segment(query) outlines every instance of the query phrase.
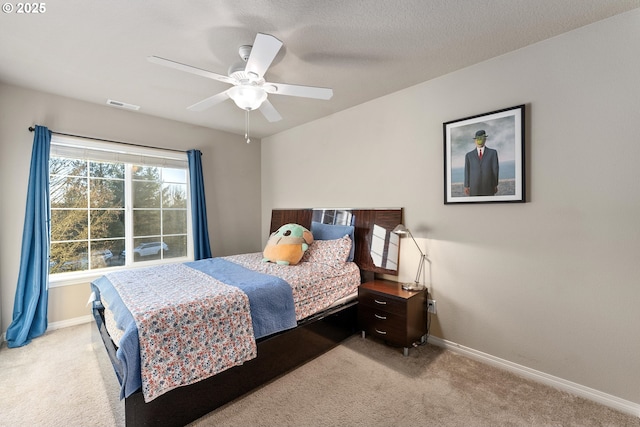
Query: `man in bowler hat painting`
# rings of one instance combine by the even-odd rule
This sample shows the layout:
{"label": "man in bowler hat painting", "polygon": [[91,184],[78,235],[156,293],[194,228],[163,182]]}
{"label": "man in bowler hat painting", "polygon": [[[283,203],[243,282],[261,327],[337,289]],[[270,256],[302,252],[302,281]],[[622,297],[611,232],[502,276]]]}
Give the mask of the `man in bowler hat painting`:
{"label": "man in bowler hat painting", "polygon": [[464,184],[464,193],[468,196],[493,196],[497,193],[499,169],[498,154],[496,150],[485,146],[488,136],[484,130],[479,130],[474,134],[475,148],[465,155]]}

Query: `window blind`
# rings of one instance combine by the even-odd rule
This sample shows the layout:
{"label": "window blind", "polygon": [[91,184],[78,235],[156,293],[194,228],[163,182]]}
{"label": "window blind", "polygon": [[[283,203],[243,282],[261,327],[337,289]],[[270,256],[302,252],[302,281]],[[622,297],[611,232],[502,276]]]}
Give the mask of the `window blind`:
{"label": "window blind", "polygon": [[126,163],[137,165],[188,169],[188,161],[186,152],[179,152],[167,150],[93,140],[85,138],[77,138],[53,134],[51,139],[50,156],[68,158],[88,160],[103,162]]}

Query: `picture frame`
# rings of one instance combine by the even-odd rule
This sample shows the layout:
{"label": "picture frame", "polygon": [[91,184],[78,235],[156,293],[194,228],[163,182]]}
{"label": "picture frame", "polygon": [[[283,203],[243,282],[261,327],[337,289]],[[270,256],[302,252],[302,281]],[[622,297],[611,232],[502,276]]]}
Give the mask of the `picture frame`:
{"label": "picture frame", "polygon": [[[444,145],[444,204],[451,204],[505,202],[525,202],[525,164],[524,160],[525,136],[525,105],[519,105],[443,123]],[[478,147],[482,147],[482,157],[480,157]]]}

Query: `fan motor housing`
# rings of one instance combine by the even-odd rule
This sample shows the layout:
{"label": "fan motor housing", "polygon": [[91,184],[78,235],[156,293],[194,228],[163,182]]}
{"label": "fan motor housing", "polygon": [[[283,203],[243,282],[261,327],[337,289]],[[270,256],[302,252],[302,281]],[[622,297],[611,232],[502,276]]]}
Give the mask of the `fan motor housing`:
{"label": "fan motor housing", "polygon": [[251,45],[242,45],[241,47],[240,45],[238,52],[242,60],[245,62],[247,61],[250,55],[252,47]]}

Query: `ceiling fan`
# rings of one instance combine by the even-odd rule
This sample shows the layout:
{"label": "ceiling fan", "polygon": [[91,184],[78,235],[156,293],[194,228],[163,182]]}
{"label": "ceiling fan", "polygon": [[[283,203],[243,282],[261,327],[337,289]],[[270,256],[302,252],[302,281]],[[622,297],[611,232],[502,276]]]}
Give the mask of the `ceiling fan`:
{"label": "ceiling fan", "polygon": [[247,111],[247,127],[245,137],[249,143],[248,132],[248,112],[253,110],[258,109],[269,122],[280,121],[282,117],[268,99],[268,94],[281,95],[327,100],[332,97],[333,91],[329,88],[296,85],[281,83],[274,83],[265,81],[264,76],[283,44],[280,40],[271,35],[258,33],[252,46],[246,45],[240,46],[239,53],[242,60],[229,68],[228,75],[224,75],[205,70],[156,56],[149,56],[148,60],[154,63],[216,80],[233,85],[227,90],[207,98],[188,107],[191,111],[202,111],[226,100],[230,97],[240,109]]}

